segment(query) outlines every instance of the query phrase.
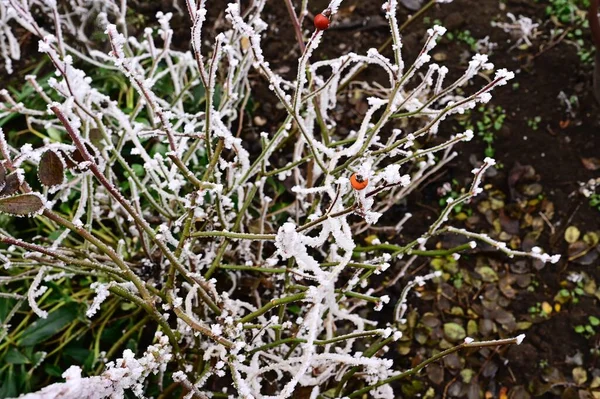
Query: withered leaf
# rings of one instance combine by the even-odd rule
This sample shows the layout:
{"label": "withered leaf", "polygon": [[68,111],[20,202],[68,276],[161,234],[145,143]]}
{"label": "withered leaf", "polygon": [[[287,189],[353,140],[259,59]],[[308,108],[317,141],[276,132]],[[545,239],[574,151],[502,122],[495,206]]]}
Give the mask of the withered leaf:
{"label": "withered leaf", "polygon": [[582,158],[581,161],[583,165],[587,170],[594,171],[600,169],[600,159],[598,158],[590,157],[592,158]]}
{"label": "withered leaf", "polygon": [[577,241],[569,245],[568,250],[569,261],[572,261],[584,255],[592,248],[583,241]]}
{"label": "withered leaf", "polygon": [[62,184],[64,180],[64,171],[65,167],[63,162],[59,155],[52,150],[48,150],[42,155],[38,169],[38,177],[43,185],[50,187]]}
{"label": "withered leaf", "polygon": [[0,162],[0,189],[2,189],[4,187],[7,173],[5,168],[2,162]]}
{"label": "withered leaf", "polygon": [[66,151],[60,150],[58,150],[58,153],[62,158],[65,162],[66,167],[69,169],[76,168],[77,164],[70,154],[69,155]]}
{"label": "withered leaf", "polygon": [[503,326],[503,328],[510,332],[514,331],[516,328],[516,322],[515,318],[513,314],[503,309],[499,308],[492,311],[492,316],[495,321]]}
{"label": "withered leaf", "polygon": [[444,370],[442,366],[436,363],[432,363],[426,368],[427,375],[432,382],[437,385],[441,384],[444,380]]}
{"label": "withered leaf", "polygon": [[14,173],[7,175],[5,179],[5,183],[4,187],[0,191],[0,197],[12,195],[16,193],[21,185],[22,181],[17,173]]}
{"label": "withered leaf", "polygon": [[22,194],[10,197],[0,198],[0,212],[15,216],[34,216],[44,209],[44,201],[38,194]]}

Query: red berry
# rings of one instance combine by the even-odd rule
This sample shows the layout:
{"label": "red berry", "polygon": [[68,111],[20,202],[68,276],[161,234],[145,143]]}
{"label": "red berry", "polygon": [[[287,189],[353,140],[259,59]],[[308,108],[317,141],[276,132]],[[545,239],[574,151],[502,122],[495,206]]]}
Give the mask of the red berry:
{"label": "red berry", "polygon": [[369,180],[361,175],[356,173],[353,173],[350,178],[351,185],[354,189],[359,191],[362,190],[367,187]]}
{"label": "red berry", "polygon": [[329,18],[323,14],[317,14],[314,19],[314,24],[316,29],[319,30],[326,30],[329,28],[330,22]]}

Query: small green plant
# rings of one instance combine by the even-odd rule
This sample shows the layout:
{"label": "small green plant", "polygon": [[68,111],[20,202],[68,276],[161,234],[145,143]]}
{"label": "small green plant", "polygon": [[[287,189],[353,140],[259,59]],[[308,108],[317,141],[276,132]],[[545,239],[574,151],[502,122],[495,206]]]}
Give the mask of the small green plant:
{"label": "small green plant", "polygon": [[[537,316],[543,318],[547,318],[549,317],[549,313],[545,310],[544,311],[544,306],[542,303],[538,302],[536,304],[530,307],[529,306],[528,312],[533,316]],[[547,303],[546,306],[548,306]]]}
{"label": "small green plant", "polygon": [[[459,183],[456,179],[452,179],[452,181],[443,185],[442,187],[438,189],[438,193],[442,196],[439,200],[439,206],[444,207],[450,203],[457,199],[465,193],[465,189],[460,187]],[[472,209],[462,203],[460,203],[454,206],[453,211],[457,214],[464,212],[469,216],[472,214]]]}
{"label": "small green plant", "polygon": [[541,116],[536,116],[527,120],[527,124],[532,130],[537,131],[539,128],[539,124],[540,124],[542,120]]}
{"label": "small green plant", "polygon": [[471,51],[477,52],[477,39],[474,38],[469,30],[462,30],[464,31],[460,31],[455,35],[458,40],[463,42],[468,45]]}
{"label": "small green plant", "polygon": [[481,106],[477,108],[477,113],[465,112],[465,117],[459,121],[460,125],[475,132],[486,143],[486,147],[484,151],[485,156],[492,157],[495,155],[495,149],[493,145],[495,141],[496,137],[495,133],[503,127],[506,117],[506,111],[500,106],[493,107],[489,106]]}
{"label": "small green plant", "polygon": [[599,212],[600,210],[600,194],[598,193],[594,193],[590,195],[589,200],[589,204],[592,208],[596,208]]}
{"label": "small green plant", "polygon": [[587,338],[589,338],[596,334],[598,325],[600,327],[600,319],[594,316],[588,316],[588,322],[585,324],[578,325],[574,327],[575,332],[582,335]]}
{"label": "small green plant", "polygon": [[593,51],[591,43],[586,37],[589,26],[588,20],[586,18],[586,12],[590,4],[590,0],[544,0],[546,1],[535,0],[539,2],[547,3],[546,10],[546,15],[560,27],[553,33],[556,35],[562,35],[565,31],[565,27],[571,29],[566,35],[566,39],[577,45],[578,55],[582,63],[593,63]]}
{"label": "small green plant", "polygon": [[554,300],[559,303],[564,304],[570,302],[573,304],[579,303],[580,297],[585,296],[585,292],[583,288],[583,281],[579,281],[574,289],[570,289],[564,288],[559,291],[555,296]]}
{"label": "small green plant", "polygon": [[[587,28],[587,22],[585,18],[585,13],[581,10],[586,10],[590,4],[589,0],[550,0],[541,2],[548,3],[546,10],[546,16],[557,18],[557,21],[563,24],[576,24]],[[535,1],[539,2],[541,1],[537,0]]]}

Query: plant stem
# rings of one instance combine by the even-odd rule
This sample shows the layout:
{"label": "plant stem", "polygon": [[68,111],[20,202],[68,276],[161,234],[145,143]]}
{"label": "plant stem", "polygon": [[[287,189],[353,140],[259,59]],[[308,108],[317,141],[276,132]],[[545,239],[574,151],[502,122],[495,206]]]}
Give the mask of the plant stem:
{"label": "plant stem", "polygon": [[435,355],[412,368],[406,371],[393,376],[379,382],[356,391],[347,396],[350,398],[356,398],[361,397],[366,394],[371,390],[417,373],[428,365],[462,349],[469,348],[477,348],[493,346],[516,344],[519,342],[518,338],[512,338],[508,339],[503,339],[491,341],[464,343],[448,349]]}

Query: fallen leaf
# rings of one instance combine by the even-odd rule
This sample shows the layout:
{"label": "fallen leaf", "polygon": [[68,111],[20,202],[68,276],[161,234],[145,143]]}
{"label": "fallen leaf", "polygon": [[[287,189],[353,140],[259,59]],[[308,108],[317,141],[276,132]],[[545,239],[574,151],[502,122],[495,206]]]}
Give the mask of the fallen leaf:
{"label": "fallen leaf", "polygon": [[594,171],[600,169],[600,159],[598,158],[590,157],[592,158],[582,158],[581,161],[583,165],[587,170]]}
{"label": "fallen leaf", "polygon": [[475,270],[481,277],[484,282],[493,282],[498,281],[498,276],[497,274],[491,267],[487,266],[480,266],[475,269]]}
{"label": "fallen leaf", "polygon": [[565,239],[569,244],[573,244],[574,243],[579,239],[580,235],[580,231],[577,227],[573,226],[569,226],[565,231],[564,235]]}
{"label": "fallen leaf", "polygon": [[551,314],[553,310],[552,306],[547,302],[546,301],[542,303],[542,309],[547,315]]}
{"label": "fallen leaf", "polygon": [[595,246],[600,242],[600,238],[596,232],[587,232],[583,237],[583,241],[590,246],[594,247]]}
{"label": "fallen leaf", "polygon": [[577,367],[572,370],[572,375],[574,380],[577,385],[581,385],[585,383],[587,380],[587,371],[582,367]]}
{"label": "fallen leaf", "polygon": [[451,323],[445,323],[443,327],[444,333],[448,339],[452,342],[457,342],[463,340],[466,336],[466,332],[464,328],[459,324],[450,322]]}
{"label": "fallen leaf", "polygon": [[420,9],[422,7],[424,0],[400,0],[400,3],[407,8],[412,11],[416,11]]}
{"label": "fallen leaf", "polygon": [[444,370],[442,366],[436,363],[433,363],[428,366],[426,370],[428,378],[435,384],[437,385],[441,384],[444,380]]}
{"label": "fallen leaf", "polygon": [[569,245],[568,249],[568,253],[569,261],[571,261],[580,257],[584,255],[590,250],[590,248],[585,242],[581,241],[577,241]]}

